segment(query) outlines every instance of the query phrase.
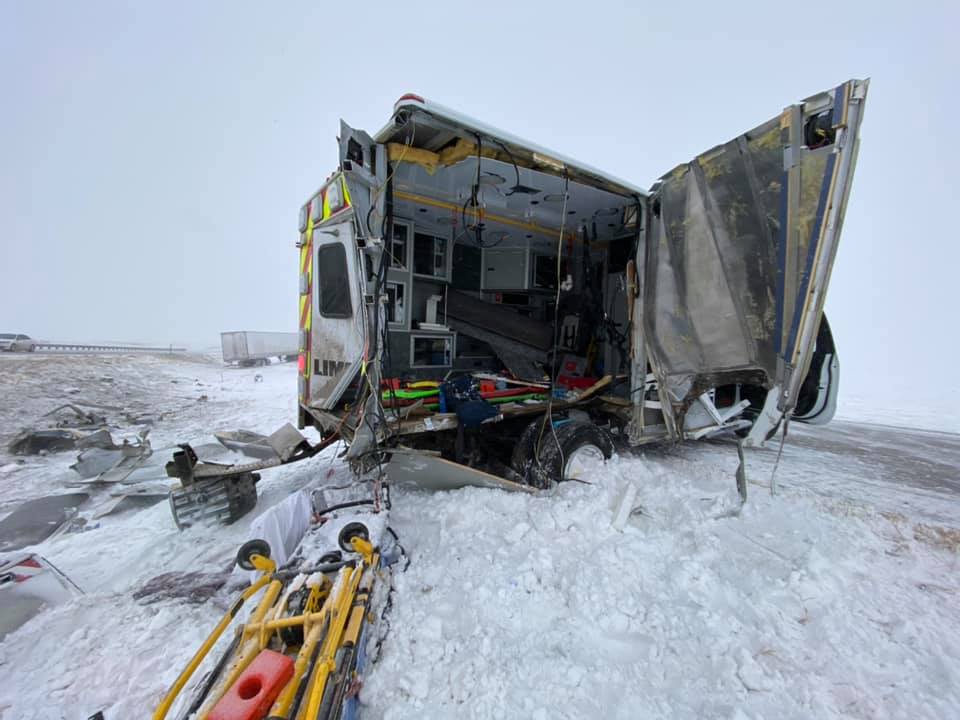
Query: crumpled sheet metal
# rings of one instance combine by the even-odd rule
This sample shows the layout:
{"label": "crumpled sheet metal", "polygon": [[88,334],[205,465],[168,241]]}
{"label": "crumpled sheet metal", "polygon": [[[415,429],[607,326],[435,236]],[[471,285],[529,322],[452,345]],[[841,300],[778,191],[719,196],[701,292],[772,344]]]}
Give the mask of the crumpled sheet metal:
{"label": "crumpled sheet metal", "polygon": [[688,405],[709,386],[742,381],[769,387],[777,382],[783,366],[777,363],[785,348],[802,290],[807,256],[823,191],[831,179],[826,160],[833,147],[794,150],[795,171],[790,181],[784,167],[784,126],[797,120],[788,112],[664,175],[655,202],[647,259],[645,298],[645,328],[649,351],[663,375],[661,379],[673,402]]}
{"label": "crumpled sheet metal", "polygon": [[17,554],[0,561],[0,576],[6,580],[0,587],[0,602],[3,606],[0,615],[0,640],[23,625],[46,608],[55,606],[82,594],[81,589],[42,556],[35,554]]}
{"label": "crumpled sheet metal", "polygon": [[77,508],[87,500],[90,495],[81,492],[55,495],[38,498],[24,502],[0,522],[0,551],[9,551],[37,544],[50,536],[69,520],[76,515]]}
{"label": "crumpled sheet metal", "polygon": [[84,432],[79,430],[67,428],[55,429],[25,429],[15,436],[8,446],[9,453],[17,455],[31,455],[43,452],[56,452],[79,448],[96,448],[113,449],[117,448],[108,429],[103,428],[92,432]]}

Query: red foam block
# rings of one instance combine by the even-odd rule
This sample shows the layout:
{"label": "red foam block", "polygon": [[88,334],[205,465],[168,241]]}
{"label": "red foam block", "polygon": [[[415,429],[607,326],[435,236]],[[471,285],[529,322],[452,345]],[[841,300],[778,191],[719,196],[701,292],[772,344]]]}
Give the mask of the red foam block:
{"label": "red foam block", "polygon": [[208,716],[209,720],[261,720],[266,716],[275,700],[294,674],[294,660],[280,653],[266,649],[262,650],[217,703]]}

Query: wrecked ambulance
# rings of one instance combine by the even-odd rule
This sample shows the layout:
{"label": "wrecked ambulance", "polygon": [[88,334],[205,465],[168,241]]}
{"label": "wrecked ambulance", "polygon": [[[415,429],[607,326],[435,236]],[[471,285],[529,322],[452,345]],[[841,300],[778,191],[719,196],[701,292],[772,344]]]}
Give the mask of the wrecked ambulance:
{"label": "wrecked ambulance", "polygon": [[788,107],[775,117],[663,175],[648,191],[413,94],[400,97],[387,124],[374,136],[340,123],[339,168],[301,209],[299,221],[299,424],[345,438],[350,460],[377,464],[392,481],[462,473],[537,486],[574,475],[581,460],[610,456],[615,439],[634,445],[738,432],[750,446],[770,439],[784,421],[827,423],[834,413],[839,371],[835,346],[823,308],[851,184],[868,80],[851,80]]}

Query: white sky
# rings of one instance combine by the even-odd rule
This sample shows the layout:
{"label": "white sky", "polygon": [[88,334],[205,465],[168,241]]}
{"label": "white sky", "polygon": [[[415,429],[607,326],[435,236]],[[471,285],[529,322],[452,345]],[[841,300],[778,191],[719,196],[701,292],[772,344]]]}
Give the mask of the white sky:
{"label": "white sky", "polygon": [[645,187],[670,168],[776,114],[786,105],[851,77],[872,77],[860,157],[827,306],[840,351],[844,390],[888,396],[908,387],[931,398],[945,386],[958,390],[956,290],[960,253],[950,213],[960,199],[947,169],[957,166],[956,119],[960,4],[946,2],[797,4],[546,2],[421,3],[103,3],[53,3],[0,1],[0,211],[1,227],[0,329],[54,339],[112,339],[218,345],[220,331],[235,329],[295,330],[297,282],[296,221],[299,206],[335,166],[338,119],[374,132],[388,119],[395,98],[411,90]]}

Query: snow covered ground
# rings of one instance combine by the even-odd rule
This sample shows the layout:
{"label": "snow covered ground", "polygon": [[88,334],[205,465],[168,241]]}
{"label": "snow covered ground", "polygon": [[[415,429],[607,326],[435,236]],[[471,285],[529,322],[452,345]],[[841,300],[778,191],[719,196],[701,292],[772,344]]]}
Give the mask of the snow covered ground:
{"label": "snow covered ground", "polygon": [[874,387],[871,393],[853,389],[845,390],[841,385],[840,401],[837,414],[842,419],[867,423],[924,429],[934,428],[951,433],[960,433],[960,406],[956,401],[959,388],[944,386],[940,394],[919,394],[916,387],[899,387],[883,388],[879,398],[877,393],[881,388]]}
{"label": "snow covered ground", "polygon": [[[960,436],[837,422],[825,428],[791,427],[776,474],[778,495],[768,490],[778,446],[747,452],[750,499],[741,512],[734,485],[736,446],[721,441],[623,454],[594,472],[589,485],[573,483],[533,496],[472,488],[442,493],[395,489],[390,520],[412,560],[406,573],[397,573],[389,633],[361,695],[368,718],[831,718],[943,718],[960,716]],[[44,612],[0,643],[0,717],[11,720],[81,718],[103,709],[107,720],[145,719],[223,610],[215,601],[193,606],[174,599],[144,605],[131,597],[150,577],[176,570],[220,571],[228,567],[254,516],[302,486],[344,473],[330,454],[263,474],[257,511],[232,526],[177,531],[165,503],[92,521],[85,531],[59,535],[35,547],[87,591],[83,597]],[[0,357],[0,440],[71,396],[112,405],[140,404],[154,419],[150,436],[157,453],[179,441],[206,441],[211,430],[243,428],[267,432],[295,418],[295,368],[287,364],[252,370],[227,369],[205,357],[21,357]],[[70,452],[15,463],[0,449],[0,512],[7,513],[21,500],[64,490],[73,479]],[[638,511],[620,533],[611,522],[626,484],[636,483]],[[123,425],[132,438],[141,426]]]}

